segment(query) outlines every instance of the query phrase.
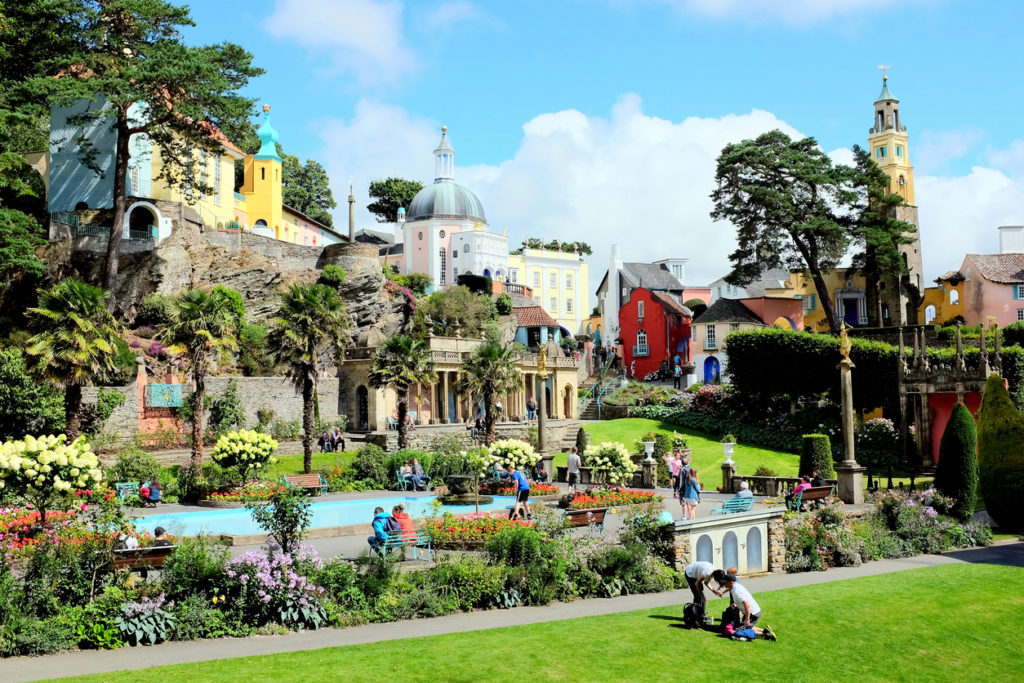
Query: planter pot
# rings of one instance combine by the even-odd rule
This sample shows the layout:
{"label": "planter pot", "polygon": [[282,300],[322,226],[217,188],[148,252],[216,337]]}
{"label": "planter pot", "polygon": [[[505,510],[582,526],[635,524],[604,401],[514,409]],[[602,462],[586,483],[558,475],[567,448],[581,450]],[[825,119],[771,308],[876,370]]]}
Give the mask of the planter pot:
{"label": "planter pot", "polygon": [[724,453],[726,457],[725,462],[732,462],[732,457],[734,450],[735,442],[723,442],[722,444]]}

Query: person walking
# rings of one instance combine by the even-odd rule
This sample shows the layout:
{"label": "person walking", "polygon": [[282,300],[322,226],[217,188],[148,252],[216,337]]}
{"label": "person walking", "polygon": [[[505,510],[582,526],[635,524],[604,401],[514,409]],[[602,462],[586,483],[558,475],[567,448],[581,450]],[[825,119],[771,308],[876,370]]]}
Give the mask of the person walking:
{"label": "person walking", "polygon": [[685,481],[681,486],[683,491],[682,498],[682,504],[684,512],[684,517],[692,520],[696,518],[696,510],[699,503],[701,490],[699,482],[697,478],[698,472],[695,468],[689,468],[687,477]]}
{"label": "person walking", "polygon": [[755,626],[761,617],[761,608],[748,590],[738,582],[736,567],[730,567],[726,572],[723,585],[729,591],[732,604],[736,605],[742,611],[742,621],[740,627],[736,630],[739,632],[748,629],[752,629],[755,637],[760,636],[772,641],[776,640],[776,636],[770,627],[766,625],[763,629]]}
{"label": "person walking", "polygon": [[677,362],[674,367],[673,374],[673,383],[674,389],[681,390],[682,370],[680,365]]}
{"label": "person walking", "polygon": [[569,491],[573,493],[577,492],[577,486],[579,482],[579,469],[581,465],[581,459],[578,453],[578,448],[573,446],[567,458],[567,475]]}
{"label": "person walking", "polygon": [[530,485],[528,480],[523,472],[516,468],[514,464],[509,464],[508,471],[511,476],[513,487],[516,492],[516,501],[512,510],[509,515],[509,519],[524,518],[521,510],[525,510],[525,518],[529,519],[531,515],[528,503]]}
{"label": "person walking", "polygon": [[673,490],[673,497],[678,499],[678,481],[679,475],[682,465],[682,460],[677,451],[673,450],[664,456],[665,461],[670,473],[670,485]]}

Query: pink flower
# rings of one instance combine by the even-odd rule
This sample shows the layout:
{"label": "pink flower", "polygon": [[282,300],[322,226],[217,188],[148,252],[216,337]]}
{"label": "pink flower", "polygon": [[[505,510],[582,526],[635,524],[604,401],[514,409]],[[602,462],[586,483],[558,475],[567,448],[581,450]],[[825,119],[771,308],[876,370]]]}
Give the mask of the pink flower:
{"label": "pink flower", "polygon": [[86,504],[82,503],[80,507],[81,510],[84,511],[86,510]]}

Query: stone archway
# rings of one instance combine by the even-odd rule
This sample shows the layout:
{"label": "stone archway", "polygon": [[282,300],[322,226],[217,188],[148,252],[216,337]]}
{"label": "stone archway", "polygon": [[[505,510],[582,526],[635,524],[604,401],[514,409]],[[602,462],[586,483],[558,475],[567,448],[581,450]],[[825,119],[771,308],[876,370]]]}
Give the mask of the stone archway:
{"label": "stone archway", "polygon": [[125,214],[125,227],[124,237],[131,239],[163,238],[167,236],[158,234],[161,221],[161,214],[155,205],[144,201],[138,201],[128,207]]}

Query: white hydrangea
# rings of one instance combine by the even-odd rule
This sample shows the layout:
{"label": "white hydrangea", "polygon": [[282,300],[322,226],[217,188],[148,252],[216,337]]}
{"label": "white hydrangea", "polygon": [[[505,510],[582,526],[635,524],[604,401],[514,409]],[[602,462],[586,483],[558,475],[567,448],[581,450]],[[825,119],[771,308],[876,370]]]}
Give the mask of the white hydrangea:
{"label": "white hydrangea", "polygon": [[596,470],[605,472],[608,482],[612,484],[624,484],[629,482],[633,474],[638,468],[633,462],[626,446],[618,442],[604,442],[602,443],[588,445],[584,453],[586,464]]}

